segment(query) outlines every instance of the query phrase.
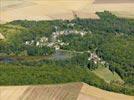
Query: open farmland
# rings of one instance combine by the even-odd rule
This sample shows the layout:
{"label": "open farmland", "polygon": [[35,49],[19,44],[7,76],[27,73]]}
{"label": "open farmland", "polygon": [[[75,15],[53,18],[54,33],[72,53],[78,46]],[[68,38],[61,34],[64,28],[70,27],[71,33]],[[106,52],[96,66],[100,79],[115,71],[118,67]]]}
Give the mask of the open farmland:
{"label": "open farmland", "polygon": [[30,86],[16,86],[0,87],[0,93],[1,91],[0,100],[33,100],[133,100],[134,98],[133,96],[127,96],[122,94],[118,94],[102,90],[88,85],[84,83],[67,83],[69,84],[53,85],[48,85]]}
{"label": "open farmland", "polygon": [[[97,12],[101,12],[105,10],[111,11],[112,12],[118,16],[121,17],[134,18],[134,1],[132,0],[114,0],[110,1],[106,0],[68,0],[31,0],[25,1],[27,0],[19,0],[21,1],[15,0],[1,0],[0,3],[1,7],[0,14],[1,14],[0,18],[0,22],[3,23],[8,21],[19,20],[29,19],[30,20],[45,20],[64,19],[72,19],[74,18],[74,14],[77,14],[79,17],[84,18],[98,18],[98,16],[94,13]],[[93,2],[93,6],[92,4]],[[131,8],[131,12],[130,10]]]}
{"label": "open farmland", "polygon": [[[20,1],[16,0],[11,1],[9,0],[2,0],[0,3],[2,4],[1,9],[0,14],[1,12],[1,19],[0,17],[1,22],[16,20],[20,19],[43,20],[63,19],[70,19],[74,18],[74,14],[76,13],[77,14],[81,16],[79,17],[89,17],[89,11],[91,6],[90,5],[92,4],[93,0],[53,0],[27,0],[29,1],[23,0]],[[88,10],[83,10],[86,8]]]}

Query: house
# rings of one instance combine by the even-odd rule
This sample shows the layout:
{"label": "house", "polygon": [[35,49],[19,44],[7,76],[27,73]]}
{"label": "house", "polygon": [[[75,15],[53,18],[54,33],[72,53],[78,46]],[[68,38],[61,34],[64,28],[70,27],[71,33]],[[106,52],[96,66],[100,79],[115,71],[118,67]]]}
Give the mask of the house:
{"label": "house", "polygon": [[101,59],[98,57],[96,53],[91,53],[90,57],[88,58],[89,62],[91,60],[93,60],[96,65],[99,61],[100,62]]}
{"label": "house", "polygon": [[54,43],[52,42],[47,45],[49,47],[53,47]]}
{"label": "house", "polygon": [[30,41],[26,41],[25,44],[26,45],[30,45]]}
{"label": "house", "polygon": [[54,46],[55,50],[59,50],[60,48],[60,46],[58,45],[56,45]]}
{"label": "house", "polygon": [[47,42],[48,40],[48,38],[46,37],[42,37],[40,40],[40,42]]}
{"label": "house", "polygon": [[41,43],[37,41],[36,44],[36,46],[39,46],[40,44]]}

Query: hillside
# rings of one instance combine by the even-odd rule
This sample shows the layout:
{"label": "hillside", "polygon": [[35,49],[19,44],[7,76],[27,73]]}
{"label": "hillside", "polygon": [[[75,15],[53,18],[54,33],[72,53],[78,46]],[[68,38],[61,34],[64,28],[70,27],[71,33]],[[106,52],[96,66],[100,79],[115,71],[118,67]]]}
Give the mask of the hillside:
{"label": "hillside", "polygon": [[0,93],[1,91],[0,100],[33,100],[133,100],[134,98],[134,97],[121,94],[114,93],[102,90],[88,85],[84,83],[69,83],[67,84],[51,85],[47,85],[29,86],[10,86],[6,87],[4,86],[0,87]]}

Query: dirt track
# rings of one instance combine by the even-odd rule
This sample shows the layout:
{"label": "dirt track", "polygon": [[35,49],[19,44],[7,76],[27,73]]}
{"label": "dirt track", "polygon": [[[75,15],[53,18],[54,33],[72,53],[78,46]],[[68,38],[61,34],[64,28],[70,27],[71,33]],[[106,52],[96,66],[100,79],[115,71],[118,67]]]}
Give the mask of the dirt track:
{"label": "dirt track", "polygon": [[0,100],[133,100],[134,98],[134,97],[130,96],[122,95],[124,94],[119,94],[102,90],[88,85],[84,83],[69,83],[71,84],[54,85],[48,85],[30,86],[14,86],[0,87]]}

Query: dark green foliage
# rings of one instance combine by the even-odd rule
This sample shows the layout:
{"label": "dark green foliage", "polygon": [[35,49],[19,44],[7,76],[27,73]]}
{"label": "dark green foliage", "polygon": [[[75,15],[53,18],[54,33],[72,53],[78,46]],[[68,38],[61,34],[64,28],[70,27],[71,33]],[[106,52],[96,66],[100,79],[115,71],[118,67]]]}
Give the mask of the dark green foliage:
{"label": "dark green foliage", "polygon": [[[60,65],[56,66],[54,63],[48,64],[44,64],[40,66],[31,66],[11,64],[2,64],[1,62],[0,67],[0,85],[24,85],[35,84],[33,85],[40,84],[56,84],[60,83],[75,82],[84,82],[90,85],[91,85],[105,89],[109,91],[113,91],[122,93],[132,95],[134,95],[134,89],[132,89],[125,87],[118,86],[113,84],[109,85],[110,84],[104,83],[106,82],[98,77],[85,67],[81,67],[73,65],[71,65],[64,67]],[[30,63],[29,65],[31,65]]]}
{"label": "dark green foliage", "polygon": [[104,33],[102,34],[107,35],[107,33],[111,33],[113,34],[120,33],[124,33],[124,35],[134,35],[134,21],[133,19],[129,19],[119,18],[107,11],[103,12],[99,12],[97,13],[100,17],[102,19],[96,20],[98,19],[93,20],[91,19],[87,19],[73,20],[72,22],[76,23],[79,27],[80,28],[84,30],[90,31],[88,30],[90,30],[94,33]]}
{"label": "dark green foliage", "polygon": [[78,54],[71,58],[70,61],[73,63],[71,64],[78,65],[83,67],[87,67],[89,61],[88,60],[88,54],[86,53],[84,54]]}
{"label": "dark green foliage", "polygon": [[46,64],[39,67],[28,66],[22,65],[5,64],[1,64],[0,67],[0,76],[1,74],[0,80],[0,84],[3,85],[16,85],[33,84],[48,84],[60,83],[73,82],[77,82],[81,81],[84,82],[88,82],[89,84],[97,86],[101,84],[99,83],[105,83],[104,81],[96,76],[91,72],[87,69],[76,66],[71,65],[67,67],[57,66],[56,66],[52,64],[50,65]]}
{"label": "dark green foliage", "polygon": [[130,84],[134,84],[134,81],[127,81],[129,80],[133,80],[134,72],[134,54],[133,50],[134,46],[134,41],[133,37],[129,36],[125,37],[111,37],[107,42],[102,44],[102,45],[99,46],[98,50],[98,54],[105,60],[110,64],[110,68],[112,71],[116,71],[126,82]]}
{"label": "dark green foliage", "polygon": [[91,60],[90,60],[87,66],[90,70],[96,70],[94,69],[98,68],[98,64],[96,64]]}
{"label": "dark green foliage", "polygon": [[46,46],[40,47],[32,46],[27,49],[27,54],[30,56],[37,56],[50,55],[54,52],[54,49]]}
{"label": "dark green foliage", "polygon": [[[103,13],[97,12],[96,13],[100,18],[101,20],[105,21],[109,21],[114,22],[112,21],[117,20],[118,17],[117,17],[109,12],[110,11],[104,11]],[[111,21],[111,19],[112,19],[112,20]]]}

